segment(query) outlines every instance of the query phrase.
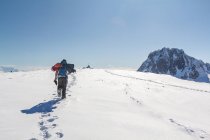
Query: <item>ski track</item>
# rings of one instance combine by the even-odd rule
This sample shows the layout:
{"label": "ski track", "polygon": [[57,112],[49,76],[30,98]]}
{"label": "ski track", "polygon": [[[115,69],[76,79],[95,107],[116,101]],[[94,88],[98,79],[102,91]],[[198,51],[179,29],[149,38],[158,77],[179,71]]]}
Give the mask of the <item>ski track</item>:
{"label": "ski track", "polygon": [[107,70],[104,71],[108,73],[109,73],[109,74],[121,77],[132,79],[143,81],[144,81],[148,82],[153,83],[164,86],[168,86],[184,89],[189,90],[196,91],[204,93],[210,93],[210,91],[198,89],[189,88],[187,87],[181,86],[170,84],[164,83],[166,84],[163,83],[151,80],[144,79],[142,78],[138,78],[130,76],[122,75],[111,72]]}
{"label": "ski track", "polygon": [[[40,118],[39,117],[40,121],[38,123],[40,131],[40,135],[41,135],[43,140],[46,140],[52,137],[58,138],[62,138],[64,137],[64,133],[63,135],[62,130],[60,130],[56,132],[54,133],[56,134],[50,134],[49,130],[55,129],[55,128],[57,129],[58,124],[55,123],[55,120],[60,118],[58,117],[60,116],[51,115],[54,113],[50,112],[42,112]],[[69,84],[68,82],[67,88],[67,92],[71,92],[70,89],[70,88],[76,84],[76,78],[75,74],[71,74],[72,80]],[[53,105],[57,105],[54,109],[56,109],[59,104],[64,101],[60,100]],[[39,140],[36,138],[30,138],[32,139],[28,139],[31,140]],[[57,93],[55,93],[51,95],[57,96]],[[53,98],[56,100],[58,100],[58,98],[56,97]],[[70,96],[69,94],[68,96]]]}

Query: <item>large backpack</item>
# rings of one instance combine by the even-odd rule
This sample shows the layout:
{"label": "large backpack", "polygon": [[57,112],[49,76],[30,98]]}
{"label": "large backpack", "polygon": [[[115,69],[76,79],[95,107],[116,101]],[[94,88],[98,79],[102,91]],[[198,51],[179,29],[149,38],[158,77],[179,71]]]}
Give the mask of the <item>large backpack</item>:
{"label": "large backpack", "polygon": [[73,73],[77,71],[74,69],[74,64],[67,64],[67,70],[69,73]]}
{"label": "large backpack", "polygon": [[58,71],[58,77],[67,77],[67,71],[66,64],[63,64]]}
{"label": "large backpack", "polygon": [[51,70],[54,71],[58,71],[60,69],[61,65],[60,63],[57,63],[53,66],[52,66]]}

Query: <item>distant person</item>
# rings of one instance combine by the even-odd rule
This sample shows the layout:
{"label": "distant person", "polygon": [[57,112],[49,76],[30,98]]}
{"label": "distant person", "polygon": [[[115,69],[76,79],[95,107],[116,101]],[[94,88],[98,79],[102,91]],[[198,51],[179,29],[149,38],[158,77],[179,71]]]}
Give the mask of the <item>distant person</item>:
{"label": "distant person", "polygon": [[55,71],[55,77],[54,82],[57,86],[57,92],[59,97],[61,96],[62,99],[66,98],[66,89],[68,81],[68,74],[73,73],[71,72],[76,72],[76,70],[74,70],[74,64],[67,64],[67,62],[64,58],[61,62],[62,63],[56,63],[52,68],[53,71]]}

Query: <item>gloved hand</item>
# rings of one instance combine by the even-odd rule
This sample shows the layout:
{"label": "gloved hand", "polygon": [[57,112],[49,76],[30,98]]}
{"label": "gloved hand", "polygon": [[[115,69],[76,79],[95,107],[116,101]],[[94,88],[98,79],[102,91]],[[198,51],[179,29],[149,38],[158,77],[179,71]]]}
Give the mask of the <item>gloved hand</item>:
{"label": "gloved hand", "polygon": [[57,80],[54,80],[54,82],[57,86]]}

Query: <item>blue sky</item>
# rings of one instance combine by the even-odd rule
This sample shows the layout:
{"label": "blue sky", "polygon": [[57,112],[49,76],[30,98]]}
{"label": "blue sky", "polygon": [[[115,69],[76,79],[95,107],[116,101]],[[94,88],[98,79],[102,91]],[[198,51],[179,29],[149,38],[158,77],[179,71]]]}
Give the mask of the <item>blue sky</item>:
{"label": "blue sky", "polygon": [[149,52],[166,47],[183,49],[188,54],[196,58],[201,59],[205,62],[210,62],[210,0],[113,0],[22,0],[0,0],[0,65],[40,66],[50,66],[64,58],[79,67],[89,64],[95,67],[127,67],[138,68],[147,57]]}

